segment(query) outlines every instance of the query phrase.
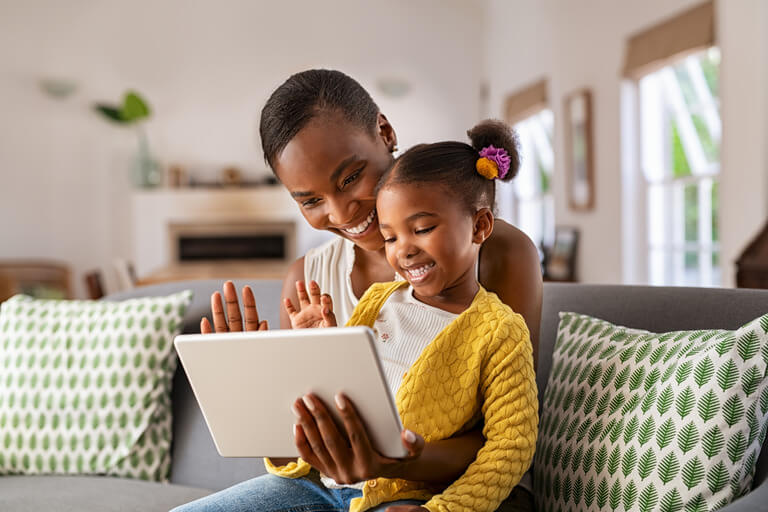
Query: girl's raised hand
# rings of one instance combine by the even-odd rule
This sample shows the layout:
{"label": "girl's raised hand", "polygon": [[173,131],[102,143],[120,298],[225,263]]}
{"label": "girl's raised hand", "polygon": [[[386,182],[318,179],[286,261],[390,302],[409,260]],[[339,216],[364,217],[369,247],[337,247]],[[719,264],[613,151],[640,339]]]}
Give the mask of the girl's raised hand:
{"label": "girl's raised hand", "polygon": [[260,321],[253,292],[249,285],[242,288],[242,297],[245,320],[245,325],[241,314],[236,289],[232,281],[226,281],[223,287],[223,297],[226,304],[226,316],[222,299],[222,293],[214,292],[211,297],[211,307],[213,319],[213,329],[208,319],[204,317],[201,321],[201,333],[206,334],[214,332],[236,332],[246,330],[246,331],[267,330],[268,326],[266,319]]}
{"label": "girl's raised hand", "polygon": [[398,459],[389,458],[382,455],[373,448],[362,420],[351,401],[341,393],[335,396],[335,406],[343,421],[343,431],[337,426],[326,405],[315,395],[309,394],[295,401],[292,409],[297,418],[294,430],[295,442],[301,458],[325,475],[330,477],[340,484],[349,484],[381,477],[397,477],[404,465],[417,459],[424,449],[425,443],[421,436],[408,430],[402,430],[401,439],[409,454],[406,458]]}
{"label": "girl's raised hand", "polygon": [[309,291],[306,287],[304,281],[297,281],[296,284],[297,295],[299,300],[299,310],[295,307],[289,298],[284,298],[284,305],[289,315],[292,329],[328,327],[335,327],[337,324],[330,295],[321,293],[319,285],[314,281],[309,281]]}

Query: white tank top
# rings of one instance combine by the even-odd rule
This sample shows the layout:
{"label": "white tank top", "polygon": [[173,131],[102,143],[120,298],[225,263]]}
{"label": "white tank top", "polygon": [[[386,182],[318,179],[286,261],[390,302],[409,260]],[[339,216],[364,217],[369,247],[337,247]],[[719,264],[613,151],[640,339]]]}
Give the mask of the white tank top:
{"label": "white tank top", "polygon": [[[317,282],[322,293],[327,293],[331,296],[333,303],[333,309],[336,316],[338,325],[345,325],[352,313],[358,302],[352,287],[351,274],[355,259],[354,243],[340,236],[320,246],[311,249],[306,253],[304,261],[304,277],[306,282],[313,280]],[[402,280],[402,278],[393,271],[392,280]]]}

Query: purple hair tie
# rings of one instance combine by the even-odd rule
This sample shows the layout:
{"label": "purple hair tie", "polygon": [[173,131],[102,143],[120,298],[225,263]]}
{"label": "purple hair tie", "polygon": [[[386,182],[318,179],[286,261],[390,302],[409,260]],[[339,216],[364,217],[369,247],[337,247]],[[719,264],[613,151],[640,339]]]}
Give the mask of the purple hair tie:
{"label": "purple hair tie", "polygon": [[511,160],[507,151],[503,148],[497,148],[492,145],[489,145],[481,150],[479,154],[481,158],[485,158],[495,163],[498,169],[498,179],[503,179],[509,171]]}

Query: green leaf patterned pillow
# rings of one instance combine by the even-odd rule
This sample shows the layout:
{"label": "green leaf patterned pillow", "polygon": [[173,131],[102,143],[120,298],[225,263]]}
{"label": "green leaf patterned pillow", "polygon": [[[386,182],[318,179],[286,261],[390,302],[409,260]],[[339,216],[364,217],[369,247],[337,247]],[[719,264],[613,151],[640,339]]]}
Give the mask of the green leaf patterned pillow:
{"label": "green leaf patterned pillow", "polygon": [[169,296],[127,300],[123,302],[38,300],[19,294],[0,305],[0,474],[103,474],[159,481],[167,480],[170,466],[171,414],[170,391],[177,362],[171,339],[179,332],[184,314],[192,299],[192,291],[187,291]]}
{"label": "green leaf patterned pillow", "polygon": [[619,326],[577,313],[561,313],[551,372],[544,397],[534,467],[534,484],[537,509],[548,511],[583,511],[590,510],[635,511],[668,510],[705,511],[719,509],[750,490],[760,450],[768,429],[768,388],[765,376],[768,365],[768,314],[734,331],[718,330],[681,331],[658,334]]}

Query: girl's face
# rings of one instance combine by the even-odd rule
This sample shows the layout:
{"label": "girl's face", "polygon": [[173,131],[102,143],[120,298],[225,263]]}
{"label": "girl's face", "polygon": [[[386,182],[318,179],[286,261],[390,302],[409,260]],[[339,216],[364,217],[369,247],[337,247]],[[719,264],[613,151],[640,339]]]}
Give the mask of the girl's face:
{"label": "girl's face", "polygon": [[493,224],[493,215],[485,207],[472,216],[453,194],[439,185],[425,183],[387,184],[380,190],[376,203],[388,263],[413,286],[416,297],[429,304],[439,306],[445,303],[470,303],[477,291],[477,284],[475,267],[480,246],[490,234]]}
{"label": "girl's face", "polygon": [[299,205],[300,210],[310,225],[316,229],[331,231],[368,250],[380,250],[383,245],[375,205],[374,189],[380,177],[393,162],[392,149],[396,142],[394,131],[383,115],[379,116],[376,136],[344,119],[340,114],[329,112],[314,118],[291,140],[275,161],[275,173]]}

